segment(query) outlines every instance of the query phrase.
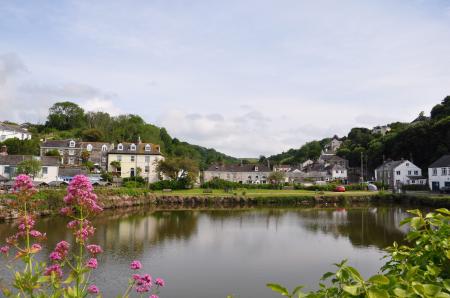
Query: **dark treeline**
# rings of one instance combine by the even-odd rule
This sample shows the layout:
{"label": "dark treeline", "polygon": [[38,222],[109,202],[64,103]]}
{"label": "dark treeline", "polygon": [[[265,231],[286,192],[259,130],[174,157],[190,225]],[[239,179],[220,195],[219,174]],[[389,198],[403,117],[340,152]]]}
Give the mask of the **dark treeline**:
{"label": "dark treeline", "polygon": [[140,116],[131,114],[127,115],[112,116],[104,112],[85,112],[81,107],[74,103],[70,102],[58,102],[51,107],[45,124],[34,124],[28,123],[24,124],[33,134],[33,139],[29,141],[20,141],[17,139],[10,139],[0,144],[1,145],[6,145],[10,154],[39,154],[39,140],[44,138],[55,139],[66,139],[73,138],[81,140],[94,142],[99,141],[104,141],[116,143],[121,142],[137,142],[139,138],[144,142],[160,144],[162,152],[167,156],[174,157],[182,156],[193,160],[197,162],[200,168],[204,168],[214,162],[236,162],[237,160],[231,157],[216,151],[216,150],[190,144],[171,137],[165,128],[160,128],[154,125],[146,123]]}
{"label": "dark treeline", "polygon": [[[363,128],[352,128],[346,137],[342,137],[343,143],[336,154],[347,159],[351,167],[359,167],[361,162],[361,153],[363,153],[365,163],[371,171],[381,164],[383,159],[411,159],[415,164],[425,170],[430,164],[441,156],[450,152],[450,96],[446,96],[441,103],[434,106],[431,111],[430,116],[426,116],[422,111],[417,118],[410,123],[403,123],[397,122],[389,124],[391,131],[384,135],[372,133],[371,129]],[[308,159],[317,159],[320,155],[321,151],[324,146],[330,139],[322,139],[324,140],[310,142],[297,149],[292,149],[277,155],[270,156],[271,163],[290,164],[300,163]]]}

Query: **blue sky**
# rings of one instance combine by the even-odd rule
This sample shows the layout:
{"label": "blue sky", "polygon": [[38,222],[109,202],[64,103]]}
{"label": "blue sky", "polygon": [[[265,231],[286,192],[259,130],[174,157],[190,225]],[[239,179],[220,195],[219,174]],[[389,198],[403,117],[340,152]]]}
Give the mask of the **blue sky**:
{"label": "blue sky", "polygon": [[421,111],[429,112],[430,108],[450,93],[450,1],[292,1],[241,0],[237,1],[0,1],[0,120],[44,122],[49,106],[57,101],[68,100],[76,102],[88,110],[103,110],[113,114],[130,113],[139,114],[147,121],[167,128],[173,136],[237,156],[267,155],[298,147],[307,141],[337,134],[343,136],[353,126],[370,127],[392,121],[410,121]]}

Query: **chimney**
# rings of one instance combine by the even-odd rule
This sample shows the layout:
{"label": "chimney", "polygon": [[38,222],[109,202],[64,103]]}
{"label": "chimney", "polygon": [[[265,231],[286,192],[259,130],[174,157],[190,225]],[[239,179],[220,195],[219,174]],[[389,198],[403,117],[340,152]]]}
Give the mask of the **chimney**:
{"label": "chimney", "polygon": [[140,135],[138,137],[138,144],[141,144],[142,143]]}
{"label": "chimney", "polygon": [[4,156],[8,155],[7,148],[7,146],[5,145],[3,145],[0,150],[0,156]]}

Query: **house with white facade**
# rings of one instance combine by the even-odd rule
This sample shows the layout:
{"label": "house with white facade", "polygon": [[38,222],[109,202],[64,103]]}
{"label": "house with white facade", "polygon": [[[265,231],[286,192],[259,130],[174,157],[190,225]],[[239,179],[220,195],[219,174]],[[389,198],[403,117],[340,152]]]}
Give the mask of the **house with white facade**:
{"label": "house with white facade", "polygon": [[404,185],[426,185],[426,178],[422,176],[422,170],[411,162],[407,160],[401,160],[396,161],[389,160],[384,163],[375,169],[375,177],[376,181],[388,186],[393,189],[400,189]]}
{"label": "house with white facade", "polygon": [[39,172],[33,179],[34,181],[39,182],[43,182],[48,183],[52,181],[56,181],[58,179],[60,162],[58,157],[47,156],[41,157],[26,155],[0,155],[0,175],[12,181],[17,175],[17,168],[23,161],[35,159],[41,161],[41,168]]}
{"label": "house with white facade", "polygon": [[16,138],[20,140],[27,140],[31,139],[32,135],[27,129],[22,127],[18,125],[9,124],[2,122],[0,122],[0,142],[2,142],[8,139]]}
{"label": "house with white facade", "polygon": [[329,143],[324,146],[323,154],[336,154],[337,150],[339,149],[343,142],[339,139],[337,135],[335,135],[331,140]]}
{"label": "house with white facade", "polygon": [[256,164],[231,164],[229,165],[211,165],[208,169],[204,171],[203,177],[205,182],[211,181],[212,179],[217,178],[228,181],[244,184],[265,184],[269,183],[269,176],[272,171],[266,165]]}
{"label": "house with white facade", "polygon": [[391,129],[388,125],[383,125],[385,126],[377,126],[373,128],[371,132],[373,133],[371,134],[377,134],[386,135],[389,131],[390,133]]}
{"label": "house with white facade", "polygon": [[428,169],[429,186],[432,191],[438,191],[444,187],[450,187],[450,154],[443,156],[431,164]]}
{"label": "house with white facade", "polygon": [[[108,172],[114,173],[121,178],[126,178],[140,176],[150,183],[152,183],[160,180],[159,172],[157,172],[157,166],[160,160],[165,160],[161,153],[160,146],[155,144],[145,143],[119,143],[108,152],[108,164],[107,168]],[[121,166],[117,168],[112,162],[118,163]]]}

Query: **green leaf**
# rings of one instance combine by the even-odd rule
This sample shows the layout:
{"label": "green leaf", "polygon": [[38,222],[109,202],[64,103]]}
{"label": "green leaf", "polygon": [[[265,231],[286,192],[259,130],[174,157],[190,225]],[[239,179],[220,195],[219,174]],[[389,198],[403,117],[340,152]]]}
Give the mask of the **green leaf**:
{"label": "green leaf", "polygon": [[409,296],[406,290],[399,288],[395,288],[393,291],[396,296],[399,297],[407,297]]}
{"label": "green leaf", "polygon": [[382,275],[373,275],[368,281],[374,284],[382,285],[386,285],[389,284],[389,280],[386,276]]}
{"label": "green leaf", "polygon": [[438,294],[441,290],[442,288],[439,286],[431,284],[425,284],[423,285],[425,294],[429,296],[434,296]]}
{"label": "green leaf", "polygon": [[268,286],[272,291],[280,293],[283,296],[289,296],[289,293],[287,289],[282,286],[278,284],[267,284],[267,288]]}
{"label": "green leaf", "polygon": [[389,298],[389,295],[387,291],[379,289],[373,288],[368,290],[368,298]]}
{"label": "green leaf", "polygon": [[347,270],[353,278],[357,280],[358,282],[362,284],[363,282],[364,284],[364,280],[360,274],[355,268],[349,266],[346,268]]}
{"label": "green leaf", "polygon": [[422,218],[418,217],[414,217],[414,219],[413,217],[410,223],[412,228],[413,228],[417,230],[421,228],[424,224],[424,220]]}
{"label": "green leaf", "polygon": [[450,211],[448,209],[444,208],[438,208],[440,209],[436,209],[435,211],[443,214],[448,215],[450,216]]}
{"label": "green leaf", "polygon": [[443,281],[443,284],[446,290],[449,291],[450,291],[450,279],[447,279]]}
{"label": "green leaf", "polygon": [[325,273],[322,277],[321,280],[325,280],[334,275],[336,273],[330,272]]}
{"label": "green leaf", "polygon": [[446,253],[447,258],[450,259],[450,250],[447,250]]}
{"label": "green leaf", "polygon": [[345,285],[341,288],[343,288],[343,290],[353,296],[358,296],[360,292],[361,287],[356,285],[355,286],[351,286]]}
{"label": "green leaf", "polygon": [[293,289],[292,296],[294,296],[301,291],[302,288],[304,288],[304,286],[297,286],[294,290]]}

